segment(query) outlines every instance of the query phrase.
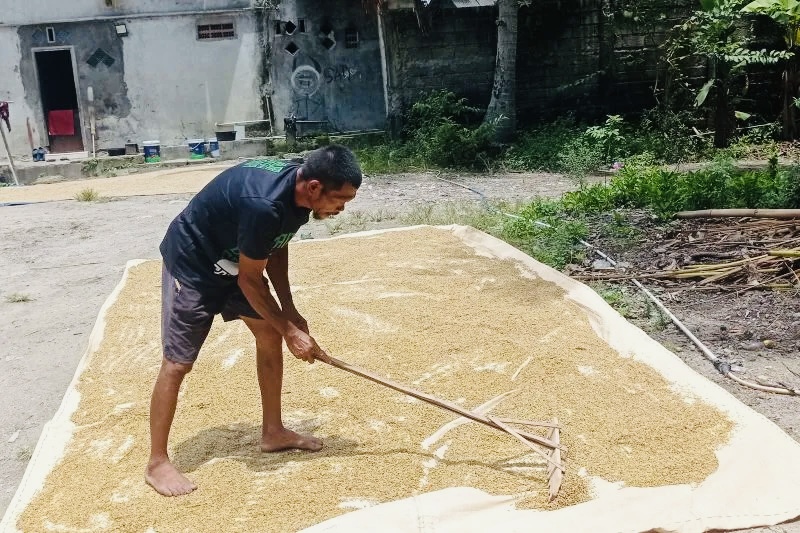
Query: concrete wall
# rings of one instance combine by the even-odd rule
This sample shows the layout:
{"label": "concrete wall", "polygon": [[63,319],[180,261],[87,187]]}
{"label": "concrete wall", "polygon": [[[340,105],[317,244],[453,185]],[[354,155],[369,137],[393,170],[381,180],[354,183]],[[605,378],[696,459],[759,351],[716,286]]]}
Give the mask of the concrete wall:
{"label": "concrete wall", "polygon": [[[103,122],[103,129],[110,143],[114,139],[131,138],[135,140],[159,139],[165,144],[176,144],[187,138],[213,136],[216,122],[255,120],[263,118],[259,92],[261,59],[253,16],[249,13],[235,16],[237,39],[202,41],[196,40],[196,25],[210,19],[189,16],[154,19],[130,20],[130,36],[124,39],[125,82],[132,112],[126,117],[109,115]],[[165,46],[164,35],[169,35],[169,43]]]}
{"label": "concrete wall", "polygon": [[[76,63],[79,106],[84,126],[84,144],[87,150],[92,149],[88,131],[88,86],[93,88],[97,121],[97,149],[123,147],[126,141],[160,140],[164,144],[181,144],[186,138],[209,137],[215,134],[215,123],[262,119],[264,115],[261,98],[262,56],[252,11],[222,15],[190,15],[121,19],[128,26],[128,36],[118,36],[111,21],[52,24],[57,38],[55,43],[48,43],[42,24],[0,28],[0,68],[12,74],[0,90],[0,99],[13,100],[11,115],[13,128],[10,138],[12,154],[30,154],[26,124],[31,124],[34,146],[46,146],[48,142],[34,59],[34,49],[53,47],[69,47]],[[197,40],[197,24],[234,21],[236,39]],[[91,65],[88,60],[99,50],[113,61]]]}
{"label": "concrete wall", "polygon": [[475,104],[481,106],[488,105],[493,80],[497,33],[495,24],[496,12],[495,8],[443,9],[431,8],[422,28],[415,14],[409,10],[388,11],[384,16],[384,24],[387,46],[390,56],[388,61],[390,98],[392,107],[408,107],[423,94],[442,89],[449,89],[469,99]]}
{"label": "concrete wall", "polygon": [[56,1],[52,0],[0,0],[0,25],[21,25],[56,22],[65,22],[75,19],[147,14],[189,12],[231,9],[248,9],[252,0],[79,0]]}
{"label": "concrete wall", "polygon": [[[657,74],[657,48],[670,28],[697,3],[693,0],[650,0],[644,9],[664,12],[657,27],[646,27],[643,23],[622,19],[623,3],[598,0],[538,0],[518,12],[517,87],[517,107],[520,119],[524,122],[571,112],[588,119],[604,114],[640,110],[655,105],[652,88]],[[422,93],[445,88],[468,98],[476,107],[488,104],[493,79],[496,44],[496,8],[453,9],[446,2],[430,3],[433,7],[421,11],[419,15],[408,9],[387,10],[384,17],[389,55],[389,83],[390,115],[398,108],[408,108]]]}
{"label": "concrete wall", "polygon": [[[39,123],[35,117],[35,109],[27,102],[25,97],[26,91],[22,81],[20,60],[21,52],[19,38],[15,27],[0,27],[0,72],[4,72],[3,81],[0,85],[0,101],[11,101],[10,108],[10,114],[11,132],[5,131],[5,124],[0,123],[6,133],[12,154],[17,155],[30,155],[27,124],[31,125],[33,138],[38,142],[39,136]],[[5,151],[0,149],[0,158],[6,157]]]}
{"label": "concrete wall", "polygon": [[[347,131],[383,128],[385,120],[385,107],[379,38],[376,13],[372,10],[366,12],[362,3],[348,0],[328,0],[324,1],[298,0],[294,2],[283,2],[270,29],[272,36],[272,65],[271,74],[273,93],[272,99],[278,132],[282,130],[283,118],[294,114],[298,120],[327,121],[330,131]],[[358,32],[358,46],[351,48],[346,47],[346,32]],[[285,31],[287,21],[298,27],[291,35]],[[300,30],[300,19],[304,22],[305,32]],[[281,27],[277,33],[276,21]]]}

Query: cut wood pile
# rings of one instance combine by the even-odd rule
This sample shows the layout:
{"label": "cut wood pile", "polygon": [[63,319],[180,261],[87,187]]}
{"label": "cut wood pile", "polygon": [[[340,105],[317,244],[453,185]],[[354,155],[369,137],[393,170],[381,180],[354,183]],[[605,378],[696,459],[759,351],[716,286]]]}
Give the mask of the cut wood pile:
{"label": "cut wood pile", "polygon": [[654,244],[652,268],[615,269],[610,267],[572,274],[575,278],[583,280],[623,280],[636,278],[640,279],[657,280],[669,285],[690,283],[696,288],[707,288],[717,290],[747,290],[756,289],[779,290],[800,290],[800,220],[790,220],[742,218],[734,220],[704,220],[688,222],[678,231],[661,242]]}

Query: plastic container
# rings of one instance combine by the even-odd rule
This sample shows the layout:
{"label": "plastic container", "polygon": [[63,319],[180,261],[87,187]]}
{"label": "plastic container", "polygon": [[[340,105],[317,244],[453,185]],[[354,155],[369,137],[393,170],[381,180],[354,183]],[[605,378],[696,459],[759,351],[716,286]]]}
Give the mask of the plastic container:
{"label": "plastic container", "polygon": [[205,158],[205,139],[188,139],[187,142],[190,153],[189,159],[201,159]]}
{"label": "plastic container", "polygon": [[217,138],[210,138],[208,141],[208,151],[212,157],[216,157],[215,158],[220,156],[220,146]]}
{"label": "plastic container", "polygon": [[160,153],[160,140],[152,140],[150,141],[143,141],[142,144],[145,162],[148,163],[161,162]]}

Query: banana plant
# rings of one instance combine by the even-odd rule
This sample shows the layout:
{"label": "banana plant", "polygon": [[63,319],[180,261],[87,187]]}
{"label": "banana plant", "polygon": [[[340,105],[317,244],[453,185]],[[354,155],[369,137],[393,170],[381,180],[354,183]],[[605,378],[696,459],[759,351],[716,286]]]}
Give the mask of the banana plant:
{"label": "banana plant", "polygon": [[797,132],[796,120],[798,87],[800,83],[798,76],[798,62],[797,55],[800,38],[800,2],[796,0],[756,0],[749,3],[742,8],[743,13],[766,15],[770,17],[784,29],[784,39],[786,43],[786,59],[783,74],[783,90],[782,131],[783,137],[788,140],[795,139]]}
{"label": "banana plant", "polygon": [[743,73],[748,65],[777,63],[784,56],[782,51],[749,50],[749,39],[745,33],[740,31],[743,15],[740,11],[746,0],[699,0],[700,9],[694,11],[690,17],[677,27],[667,44],[666,60],[674,69],[679,70],[688,63],[689,70],[696,66],[699,58],[706,63],[706,81],[696,94],[695,104],[698,108],[713,100],[713,122],[715,147],[726,147],[729,143],[737,116],[732,104],[736,98],[734,81],[737,76]]}

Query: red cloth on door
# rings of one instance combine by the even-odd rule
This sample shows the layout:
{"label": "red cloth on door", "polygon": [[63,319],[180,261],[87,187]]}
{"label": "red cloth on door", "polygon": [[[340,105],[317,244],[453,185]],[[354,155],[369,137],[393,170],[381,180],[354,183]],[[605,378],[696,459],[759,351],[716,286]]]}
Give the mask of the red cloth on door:
{"label": "red cloth on door", "polygon": [[74,118],[74,114],[73,110],[51,110],[48,115],[48,127],[49,135],[54,136],[71,136],[75,135]]}

